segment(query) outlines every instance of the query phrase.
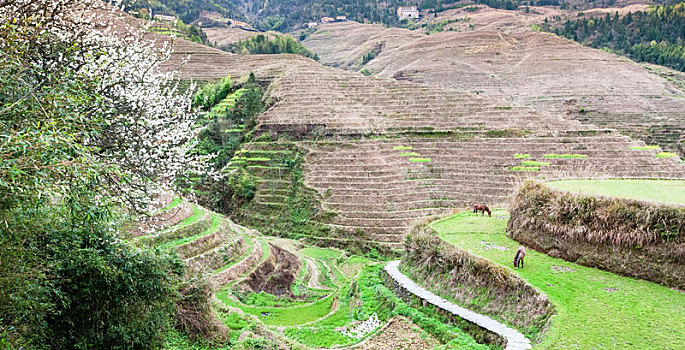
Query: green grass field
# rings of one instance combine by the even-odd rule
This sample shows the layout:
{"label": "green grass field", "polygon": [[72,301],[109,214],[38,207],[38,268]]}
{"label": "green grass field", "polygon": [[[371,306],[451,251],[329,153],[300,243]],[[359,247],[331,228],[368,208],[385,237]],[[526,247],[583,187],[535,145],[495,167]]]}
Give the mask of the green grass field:
{"label": "green grass field", "polygon": [[598,179],[594,180],[569,180],[551,181],[545,184],[552,188],[588,195],[599,195],[622,198],[626,198],[670,204],[685,205],[685,180],[646,180],[624,179]]}
{"label": "green grass field", "polygon": [[[654,283],[621,276],[556,259],[529,249],[522,269],[513,270],[513,257],[519,244],[504,235],[509,213],[502,210],[495,210],[492,217],[463,212],[449,218],[437,221],[431,224],[442,239],[449,243],[508,268],[545,293],[556,308],[557,314],[553,316],[550,328],[540,344],[535,345],[534,349],[683,349],[685,344],[685,294]],[[501,249],[491,249],[496,245]]]}

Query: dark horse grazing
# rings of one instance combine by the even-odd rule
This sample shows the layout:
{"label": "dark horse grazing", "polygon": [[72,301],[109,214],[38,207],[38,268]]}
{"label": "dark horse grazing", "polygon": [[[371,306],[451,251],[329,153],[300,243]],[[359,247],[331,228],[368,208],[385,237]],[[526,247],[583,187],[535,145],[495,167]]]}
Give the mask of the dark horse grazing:
{"label": "dark horse grazing", "polygon": [[525,247],[521,246],[522,247],[519,247],[516,253],[514,260],[514,267],[516,268],[520,266],[522,269],[524,266],[524,258],[526,254]]}
{"label": "dark horse grazing", "polygon": [[480,211],[481,211],[483,216],[486,211],[487,211],[489,216],[491,217],[491,211],[488,207],[488,206],[481,204],[475,204],[474,207],[473,213],[476,213]]}

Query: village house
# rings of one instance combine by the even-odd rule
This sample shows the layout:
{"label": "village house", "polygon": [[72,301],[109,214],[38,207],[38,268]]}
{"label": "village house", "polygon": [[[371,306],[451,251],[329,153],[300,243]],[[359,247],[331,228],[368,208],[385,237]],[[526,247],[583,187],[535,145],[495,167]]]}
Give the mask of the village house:
{"label": "village house", "polygon": [[155,20],[163,21],[172,23],[176,21],[176,18],[173,16],[163,15],[159,14],[155,14],[154,17]]}
{"label": "village house", "polygon": [[318,23],[314,22],[310,22],[308,23],[307,24],[307,28],[314,28],[318,26]]}
{"label": "village house", "polygon": [[417,7],[418,6],[400,6],[402,7],[398,7],[397,12],[398,17],[400,20],[409,19],[418,19],[419,17],[419,11]]}
{"label": "village house", "polygon": [[347,21],[347,17],[345,16],[336,16],[335,21],[336,22],[342,22]]}
{"label": "village house", "polygon": [[252,29],[250,25],[248,23],[241,21],[234,20],[230,20],[230,26],[233,28]]}
{"label": "village house", "polygon": [[331,23],[335,21],[336,20],[332,17],[327,17],[325,16],[321,18],[321,22],[324,23]]}

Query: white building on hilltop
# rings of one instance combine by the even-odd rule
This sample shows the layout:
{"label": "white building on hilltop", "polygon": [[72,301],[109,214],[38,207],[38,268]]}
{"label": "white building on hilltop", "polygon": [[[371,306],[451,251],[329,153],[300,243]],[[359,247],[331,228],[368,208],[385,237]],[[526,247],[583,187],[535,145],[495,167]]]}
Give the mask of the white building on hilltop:
{"label": "white building on hilltop", "polygon": [[172,22],[172,23],[176,21],[176,18],[173,16],[163,15],[159,14],[155,14],[154,17],[154,19],[161,21],[168,22]]}
{"label": "white building on hilltop", "polygon": [[417,6],[400,6],[402,7],[398,7],[397,12],[398,17],[400,20],[412,18],[410,19],[418,19],[419,17],[419,12]]}

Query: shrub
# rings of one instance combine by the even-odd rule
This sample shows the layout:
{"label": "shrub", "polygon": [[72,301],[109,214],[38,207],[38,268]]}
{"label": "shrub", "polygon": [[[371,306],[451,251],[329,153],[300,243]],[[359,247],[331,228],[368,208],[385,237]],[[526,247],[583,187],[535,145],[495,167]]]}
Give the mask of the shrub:
{"label": "shrub", "polygon": [[231,90],[231,80],[230,76],[226,76],[218,82],[212,83],[207,83],[201,87],[193,97],[193,101],[192,105],[195,107],[199,107],[207,111],[217,104],[222,100],[227,97]]}

